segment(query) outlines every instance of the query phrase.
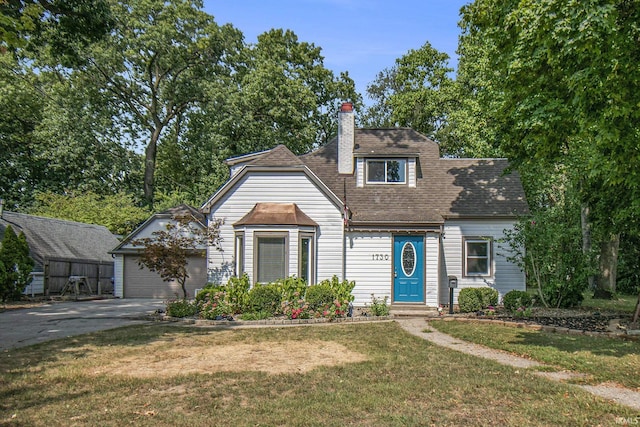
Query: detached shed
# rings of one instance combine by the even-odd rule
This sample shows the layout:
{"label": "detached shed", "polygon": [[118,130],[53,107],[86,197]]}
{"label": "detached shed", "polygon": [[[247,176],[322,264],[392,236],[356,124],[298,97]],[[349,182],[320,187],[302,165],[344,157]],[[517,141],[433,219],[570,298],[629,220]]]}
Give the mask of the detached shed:
{"label": "detached shed", "polygon": [[118,240],[106,227],[102,226],[4,211],[0,209],[0,232],[3,236],[6,227],[10,225],[18,235],[21,231],[25,234],[31,255],[35,262],[32,282],[23,293],[31,295],[40,294],[51,295],[60,293],[71,276],[85,276],[93,292],[97,292],[99,286],[102,293],[113,293],[114,264],[112,256],[107,252],[118,244]]}
{"label": "detached shed", "polygon": [[[175,217],[188,215],[194,218],[193,225],[199,227],[204,227],[204,216],[197,209],[183,204],[154,215],[128,236],[110,252],[115,257],[115,283],[114,295],[123,298],[147,298],[166,299],[179,297],[183,294],[180,286],[176,281],[165,282],[158,273],[150,271],[145,267],[141,268],[138,264],[141,248],[132,244],[135,240],[152,237],[154,232],[166,229],[167,224],[175,221]],[[187,279],[186,286],[188,296],[193,297],[196,289],[201,288],[207,283],[207,272],[205,252],[207,247],[203,246],[200,253],[195,253],[189,257],[187,266],[189,278]]]}

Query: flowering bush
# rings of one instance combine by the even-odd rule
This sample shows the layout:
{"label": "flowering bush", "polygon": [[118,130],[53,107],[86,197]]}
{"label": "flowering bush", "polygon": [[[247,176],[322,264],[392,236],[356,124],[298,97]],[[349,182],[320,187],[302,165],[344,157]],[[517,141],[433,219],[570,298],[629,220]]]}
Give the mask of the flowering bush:
{"label": "flowering bush", "polygon": [[[286,301],[282,303],[282,312],[290,319],[309,319],[313,312],[310,308],[308,303],[303,299],[300,298],[290,302]],[[295,293],[294,292],[294,296],[299,296],[299,294]]]}
{"label": "flowering bush", "polygon": [[203,300],[199,303],[199,314],[201,318],[211,320],[219,320],[233,314],[233,308],[226,300],[225,292],[221,291],[209,293],[208,298]]}
{"label": "flowering bush", "polygon": [[331,303],[324,306],[319,312],[320,315],[317,317],[323,317],[327,318],[331,320],[337,318],[346,317],[349,309],[349,301],[340,301],[337,299]]}
{"label": "flowering bush", "polygon": [[532,313],[531,307],[527,307],[521,306],[513,313],[515,318],[526,318],[531,317]]}
{"label": "flowering bush", "polygon": [[372,316],[385,316],[389,315],[390,309],[387,303],[388,301],[388,296],[384,296],[384,298],[378,298],[371,294],[371,303],[369,306],[369,310]]}

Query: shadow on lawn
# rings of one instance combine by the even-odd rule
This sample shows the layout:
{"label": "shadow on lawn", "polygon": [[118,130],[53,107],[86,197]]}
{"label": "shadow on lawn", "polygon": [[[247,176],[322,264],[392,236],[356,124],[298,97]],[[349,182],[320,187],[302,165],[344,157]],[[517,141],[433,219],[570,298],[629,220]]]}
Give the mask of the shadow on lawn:
{"label": "shadow on lawn", "polygon": [[640,354],[640,342],[614,338],[573,335],[558,333],[539,331],[520,331],[510,343],[515,345],[536,346],[542,348],[547,347],[551,347],[566,353],[588,352],[598,356],[621,357]]}

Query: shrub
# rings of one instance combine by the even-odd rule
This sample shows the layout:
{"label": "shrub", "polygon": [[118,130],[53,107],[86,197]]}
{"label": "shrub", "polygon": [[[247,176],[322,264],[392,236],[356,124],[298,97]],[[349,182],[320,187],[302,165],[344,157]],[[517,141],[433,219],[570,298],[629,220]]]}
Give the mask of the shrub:
{"label": "shrub", "polygon": [[299,299],[295,301],[282,301],[282,312],[290,319],[309,319],[313,312],[310,308],[308,303],[303,299]]}
{"label": "shrub", "polygon": [[328,285],[332,291],[333,295],[333,299],[340,301],[343,304],[347,304],[353,301],[354,299],[352,292],[355,286],[355,282],[346,280],[340,281],[335,274],[330,280],[325,280],[320,283],[322,285]]}
{"label": "shrub", "polygon": [[226,300],[232,309],[233,313],[239,313],[244,311],[247,307],[249,299],[250,280],[248,275],[246,273],[239,277],[231,277],[226,286]]}
{"label": "shrub", "polygon": [[217,284],[209,283],[195,296],[196,303],[199,303],[203,301],[208,301],[211,295],[220,292],[225,292],[225,286]]}
{"label": "shrub", "polygon": [[479,293],[482,307],[483,310],[491,306],[493,307],[497,305],[499,300],[499,294],[497,290],[489,287],[485,287],[481,288],[476,288],[476,291]]}
{"label": "shrub", "polygon": [[480,288],[465,288],[461,290],[458,296],[458,304],[461,312],[473,312],[482,310],[488,307],[497,305],[499,297],[498,291],[489,287],[482,287]]}
{"label": "shrub", "polygon": [[180,300],[168,301],[166,309],[167,315],[173,317],[182,318],[195,315],[197,312],[197,305],[185,299],[178,299]]}
{"label": "shrub", "polygon": [[480,293],[478,292],[476,288],[465,288],[460,290],[458,297],[458,303],[460,311],[464,313],[473,312],[478,311],[482,309],[482,301]]}
{"label": "shrub", "polygon": [[224,291],[212,292],[214,291],[207,291],[208,299],[204,299],[198,304],[199,312],[199,316],[204,319],[214,320],[218,320],[223,316],[234,314],[232,306],[226,301],[226,295]]}
{"label": "shrub", "polygon": [[370,313],[374,316],[387,316],[390,312],[390,308],[387,303],[388,299],[388,295],[383,298],[377,298],[371,293],[371,304],[369,305],[369,309]]}
{"label": "shrub", "polygon": [[505,294],[503,298],[503,304],[505,309],[513,313],[522,307],[526,308],[531,306],[533,302],[531,295],[524,291],[513,290]]}
{"label": "shrub", "polygon": [[327,305],[332,303],[334,299],[334,294],[329,283],[320,283],[309,287],[306,292],[306,296],[305,300],[309,306],[310,310],[317,311],[323,307]]}
{"label": "shrub", "polygon": [[281,291],[278,285],[274,283],[275,284],[257,284],[248,292],[247,310],[250,312],[256,312],[265,311],[270,313],[273,315],[279,313],[281,302]]}
{"label": "shrub", "polygon": [[307,290],[307,284],[304,279],[293,276],[278,281],[275,283],[279,286],[281,293],[281,301],[295,301],[301,298],[304,298]]}

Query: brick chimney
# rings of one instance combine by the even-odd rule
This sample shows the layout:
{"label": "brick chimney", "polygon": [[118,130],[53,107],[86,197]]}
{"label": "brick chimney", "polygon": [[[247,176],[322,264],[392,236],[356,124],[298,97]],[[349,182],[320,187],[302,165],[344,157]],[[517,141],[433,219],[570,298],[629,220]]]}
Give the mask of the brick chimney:
{"label": "brick chimney", "polygon": [[353,174],[354,170],[354,160],[353,153],[355,133],[355,121],[353,109],[353,104],[349,102],[343,102],[338,115],[338,151],[337,155],[338,161],[338,174]]}

